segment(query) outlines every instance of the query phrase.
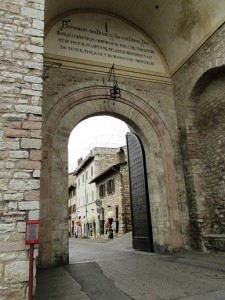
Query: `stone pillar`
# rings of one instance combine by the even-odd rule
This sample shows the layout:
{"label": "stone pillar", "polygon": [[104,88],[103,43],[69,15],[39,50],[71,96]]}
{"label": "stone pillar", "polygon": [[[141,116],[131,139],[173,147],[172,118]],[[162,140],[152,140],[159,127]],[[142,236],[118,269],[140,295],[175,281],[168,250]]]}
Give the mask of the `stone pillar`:
{"label": "stone pillar", "polygon": [[44,21],[44,0],[1,0],[0,5],[1,18],[0,23],[1,38],[0,43],[0,57],[1,61],[0,68],[0,139],[0,299],[26,299],[28,282],[28,268],[29,262],[28,249],[25,245],[25,221],[39,218],[39,197],[41,158],[42,93],[43,47]]}

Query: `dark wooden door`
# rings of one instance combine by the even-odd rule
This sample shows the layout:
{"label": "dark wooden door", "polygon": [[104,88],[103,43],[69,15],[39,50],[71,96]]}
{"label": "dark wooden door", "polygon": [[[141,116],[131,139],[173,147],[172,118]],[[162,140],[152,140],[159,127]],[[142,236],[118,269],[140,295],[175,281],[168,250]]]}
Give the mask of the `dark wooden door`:
{"label": "dark wooden door", "polygon": [[146,173],[145,158],[143,148],[139,139],[135,134],[131,133],[127,133],[126,137],[128,157],[129,178],[130,184],[131,211],[132,219],[132,239],[133,248],[137,250],[152,252],[154,251],[153,247],[152,228],[151,224],[150,207],[149,201],[147,179]]}

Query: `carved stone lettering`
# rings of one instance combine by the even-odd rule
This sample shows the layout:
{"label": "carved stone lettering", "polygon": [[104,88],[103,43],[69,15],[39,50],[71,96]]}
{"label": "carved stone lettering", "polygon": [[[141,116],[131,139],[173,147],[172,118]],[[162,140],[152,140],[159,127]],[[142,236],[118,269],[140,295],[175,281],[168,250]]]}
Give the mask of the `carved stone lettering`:
{"label": "carved stone lettering", "polygon": [[85,13],[79,13],[59,21],[52,27],[47,36],[45,42],[45,53],[58,55],[75,59],[82,59],[92,61],[110,63],[115,63],[118,65],[135,68],[148,70],[154,72],[165,73],[165,69],[159,54],[151,41],[138,31],[124,22],[112,17],[99,14]]}

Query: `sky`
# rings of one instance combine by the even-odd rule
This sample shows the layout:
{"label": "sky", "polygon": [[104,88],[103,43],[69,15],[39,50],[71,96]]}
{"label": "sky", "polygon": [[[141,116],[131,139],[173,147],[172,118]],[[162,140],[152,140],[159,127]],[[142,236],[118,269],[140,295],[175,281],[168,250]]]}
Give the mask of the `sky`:
{"label": "sky", "polygon": [[89,118],[81,122],[75,127],[71,133],[68,144],[69,166],[68,165],[69,173],[75,170],[77,166],[77,160],[81,157],[85,158],[93,147],[117,147],[121,146],[126,145],[125,134],[130,131],[127,125],[122,121],[118,119],[112,117],[106,116],[98,116]]}

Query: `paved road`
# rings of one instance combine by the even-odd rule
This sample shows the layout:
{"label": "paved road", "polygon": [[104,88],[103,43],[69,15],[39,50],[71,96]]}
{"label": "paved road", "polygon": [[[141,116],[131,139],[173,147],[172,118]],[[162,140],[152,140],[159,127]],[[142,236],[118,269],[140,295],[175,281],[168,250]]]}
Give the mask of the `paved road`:
{"label": "paved road", "polygon": [[104,239],[100,240],[96,239],[70,239],[70,244],[69,248],[70,256],[70,264],[82,262],[93,262],[105,260],[131,255],[133,252],[131,236],[131,233],[127,233],[123,238],[117,238],[112,240],[108,239]]}
{"label": "paved road", "polygon": [[38,300],[46,300],[55,299],[66,300],[79,299],[86,300],[90,299],[95,300],[126,300],[130,299],[139,300],[214,300],[225,300],[225,255],[214,255],[192,252],[173,255],[158,255],[144,252],[134,251],[131,246],[131,238],[128,233],[125,237],[108,241],[103,241],[72,239],[70,241],[70,265],[63,268],[54,268],[51,272],[56,272],[55,278],[57,278],[57,288],[51,294],[51,274],[49,273],[45,276],[39,272],[38,290],[43,292],[44,284],[46,287],[46,294],[39,292]]}

